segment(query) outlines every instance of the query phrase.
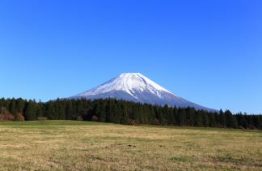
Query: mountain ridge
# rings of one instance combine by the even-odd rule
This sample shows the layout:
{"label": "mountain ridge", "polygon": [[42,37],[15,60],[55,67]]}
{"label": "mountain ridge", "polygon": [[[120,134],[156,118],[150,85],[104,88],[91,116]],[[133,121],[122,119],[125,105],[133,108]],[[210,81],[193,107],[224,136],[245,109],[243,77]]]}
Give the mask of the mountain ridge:
{"label": "mountain ridge", "polygon": [[84,92],[71,97],[71,99],[85,99],[89,100],[104,99],[113,98],[113,99],[130,101],[140,103],[164,106],[165,105],[182,108],[191,107],[199,110],[216,111],[214,110],[197,104],[187,100],[181,97],[176,96],[176,95],[140,73],[123,73],[118,76],[96,87]]}

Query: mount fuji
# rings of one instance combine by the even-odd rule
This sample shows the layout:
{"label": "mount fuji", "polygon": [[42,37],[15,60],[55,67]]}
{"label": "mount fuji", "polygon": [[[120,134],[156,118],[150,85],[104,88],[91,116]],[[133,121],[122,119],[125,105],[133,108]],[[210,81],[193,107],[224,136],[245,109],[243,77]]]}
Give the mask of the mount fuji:
{"label": "mount fuji", "polygon": [[89,100],[113,98],[113,99],[130,101],[132,102],[143,103],[162,106],[167,105],[173,107],[183,108],[190,107],[200,110],[214,111],[216,110],[199,105],[177,96],[173,93],[169,91],[140,73],[124,73],[102,84],[97,87],[69,98],[72,99],[85,99]]}

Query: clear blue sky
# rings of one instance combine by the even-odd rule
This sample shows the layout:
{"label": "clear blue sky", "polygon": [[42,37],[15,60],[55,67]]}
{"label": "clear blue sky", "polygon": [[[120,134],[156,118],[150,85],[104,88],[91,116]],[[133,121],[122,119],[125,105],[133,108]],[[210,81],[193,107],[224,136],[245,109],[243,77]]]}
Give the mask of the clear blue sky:
{"label": "clear blue sky", "polygon": [[55,98],[71,96],[95,86],[123,72],[140,72],[147,76],[178,95],[195,102],[213,108],[229,109],[236,112],[262,113],[262,0],[172,0],[168,1],[162,0],[118,0],[99,1],[75,0],[0,0],[0,97],[19,97],[44,101]]}

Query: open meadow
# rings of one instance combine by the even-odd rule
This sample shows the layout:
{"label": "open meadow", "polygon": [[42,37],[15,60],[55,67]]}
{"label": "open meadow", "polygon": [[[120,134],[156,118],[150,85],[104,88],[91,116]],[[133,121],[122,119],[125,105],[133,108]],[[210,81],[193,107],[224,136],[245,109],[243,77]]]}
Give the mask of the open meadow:
{"label": "open meadow", "polygon": [[166,127],[154,126],[129,126],[91,122],[69,121],[37,121],[33,122],[0,122],[0,170],[95,170],[153,170],[157,171],[162,170],[255,170],[262,170],[262,131],[254,131],[227,129],[203,128]]}

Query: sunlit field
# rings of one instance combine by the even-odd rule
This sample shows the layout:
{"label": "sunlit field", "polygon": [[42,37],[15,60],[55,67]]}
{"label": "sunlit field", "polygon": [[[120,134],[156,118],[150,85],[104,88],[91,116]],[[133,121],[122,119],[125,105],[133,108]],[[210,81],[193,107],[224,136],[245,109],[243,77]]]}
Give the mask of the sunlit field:
{"label": "sunlit field", "polygon": [[130,126],[98,123],[94,122],[62,121],[38,121],[34,122],[0,122],[0,170],[95,170],[153,170],[157,171],[162,170],[262,170],[262,131],[254,131],[227,129],[201,128],[165,127],[153,126]]}

